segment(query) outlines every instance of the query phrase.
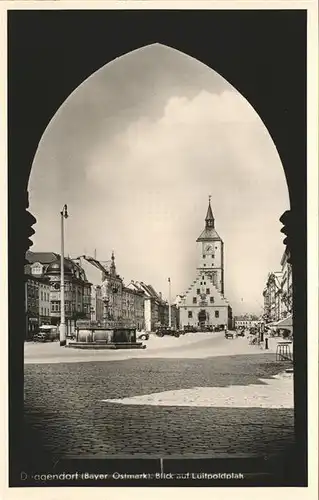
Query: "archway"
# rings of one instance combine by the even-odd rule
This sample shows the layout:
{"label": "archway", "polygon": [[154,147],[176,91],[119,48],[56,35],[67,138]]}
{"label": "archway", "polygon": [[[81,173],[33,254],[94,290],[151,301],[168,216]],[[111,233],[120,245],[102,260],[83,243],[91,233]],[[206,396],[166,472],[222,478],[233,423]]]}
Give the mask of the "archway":
{"label": "archway", "polygon": [[199,311],[198,316],[198,320],[199,328],[204,328],[206,326],[206,322],[208,318],[207,319],[207,314],[205,310],[203,310],[203,309]]}
{"label": "archway", "polygon": [[[220,36],[214,50],[208,49],[209,56],[201,55],[201,49],[190,48],[196,45],[193,29],[194,18],[193,13],[189,13],[189,29],[184,30],[185,36],[174,42],[175,23],[166,27],[166,35],[160,35],[153,22],[147,23],[149,32],[139,33],[139,39],[126,41],[110,55],[105,56],[105,49],[111,51],[116,44],[108,42],[104,44],[94,36],[85,38],[85,47],[79,49],[80,58],[74,57],[73,48],[84,38],[81,29],[75,37],[72,50],[68,52],[69,25],[59,30],[47,30],[47,21],[41,22],[41,34],[37,21],[32,28],[22,22],[19,27],[23,42],[15,46],[14,56],[26,60],[22,67],[29,66],[24,75],[24,86],[19,85],[18,72],[9,82],[11,98],[16,100],[10,111],[9,159],[10,165],[9,175],[10,201],[9,229],[10,245],[9,264],[10,288],[10,347],[14,353],[11,374],[11,384],[17,391],[22,370],[23,346],[16,343],[17,333],[24,330],[18,318],[23,317],[24,304],[20,283],[23,279],[24,254],[30,243],[28,239],[34,219],[24,211],[28,207],[27,194],[27,181],[36,147],[48,121],[73,89],[98,67],[115,57],[155,39],[165,42],[187,53],[191,53],[218,70],[213,53],[217,54],[220,47],[229,47],[228,55],[223,52],[218,65],[222,67],[221,60],[225,60],[224,69],[227,65],[229,70],[219,71],[231,82],[239,82],[242,75],[249,76],[251,83],[243,83],[236,85],[253,102],[258,103],[255,107],[264,118],[274,137],[282,158],[291,194],[292,215],[287,224],[299,229],[296,238],[290,229],[290,242],[294,269],[295,305],[299,312],[295,328],[303,334],[296,338],[296,366],[306,366],[305,336],[306,318],[305,230],[305,191],[303,187],[305,174],[305,140],[303,84],[303,62],[295,45],[302,30],[294,20],[286,38],[282,41],[282,19],[277,23],[268,22],[265,30],[253,20],[253,33],[244,17],[240,23],[230,23],[231,31],[226,31],[227,41],[219,34],[225,28],[216,15],[215,21],[203,19],[202,30],[214,34],[215,40]],[[273,61],[278,60],[277,68],[273,69],[272,63],[259,66],[258,75],[254,64],[255,46],[264,47],[262,40],[267,40],[270,31],[273,52],[268,44],[267,53],[263,52],[263,62],[268,57]],[[29,36],[22,37],[26,29],[39,39],[56,32],[56,43],[41,43],[42,47],[47,45],[49,52],[44,59],[38,43],[33,45]],[[303,369],[300,386],[302,394],[306,394],[306,374]],[[39,78],[39,86],[34,85],[36,71],[48,76],[47,80]],[[269,88],[276,89],[270,102],[261,103],[269,93]],[[271,72],[278,83],[283,82],[283,87],[272,86]],[[50,89],[49,95],[39,92],[40,86]],[[91,14],[84,11],[86,23],[90,24]],[[240,26],[241,36],[237,38],[235,26]],[[285,50],[290,50],[294,57],[285,57]],[[122,40],[130,30],[123,29]],[[60,80],[55,78],[60,72],[64,75]],[[11,397],[11,408],[17,408]],[[13,30],[9,34],[12,46]],[[297,85],[297,92],[292,91],[293,85]],[[104,33],[111,32],[103,26]],[[13,277],[19,276],[15,285]],[[291,141],[291,136],[296,137],[296,141]],[[66,60],[73,62],[65,66]],[[229,43],[233,36],[234,44]],[[53,59],[56,63],[50,68]],[[20,360],[21,370],[17,369]],[[107,13],[111,20],[113,14]],[[212,47],[207,41],[206,47]],[[290,38],[289,33],[295,34]],[[249,52],[252,45],[254,50]]]}
{"label": "archway", "polygon": [[[135,257],[134,272],[140,277],[146,267],[153,270],[144,279],[155,283],[160,291],[167,285],[159,269],[167,267],[171,254],[180,254],[179,275],[174,281],[177,293],[183,288],[181,272],[191,266],[191,253],[182,252],[201,218],[208,187],[212,196],[213,207],[227,243],[227,261],[226,288],[228,292],[244,285],[245,306],[255,307],[253,295],[261,293],[268,270],[267,265],[259,265],[264,259],[281,259],[282,246],[278,216],[289,207],[289,198],[283,169],[275,146],[262,121],[252,107],[236,89],[213,70],[194,59],[172,48],[158,44],[152,44],[127,54],[103,67],[88,78],[70,95],[52,119],[41,139],[33,164],[29,185],[31,209],[38,219],[35,240],[36,246],[51,245],[57,245],[58,232],[54,225],[61,206],[67,201],[72,218],[68,226],[69,252],[76,255],[85,250],[91,240],[105,261],[110,251],[102,233],[95,228],[106,224],[124,275],[131,279],[130,263],[119,227],[126,227],[125,239]],[[247,286],[242,270],[249,267],[257,285]],[[233,307],[239,309],[242,305],[237,291],[231,299]],[[179,222],[170,215],[177,211],[188,215]],[[234,212],[241,211],[240,224],[233,224]],[[241,255],[241,266],[237,265],[238,247],[247,249]],[[256,175],[259,181],[250,185],[245,179]],[[143,240],[147,232],[149,252],[145,253]],[[179,224],[184,234],[176,238]],[[189,197],[193,198],[193,208],[189,210]],[[269,228],[266,239],[264,228],[265,224]],[[157,245],[164,238],[165,245]],[[268,192],[274,193],[271,201]],[[53,227],[48,234],[47,227]],[[227,204],[224,195],[227,191]]]}

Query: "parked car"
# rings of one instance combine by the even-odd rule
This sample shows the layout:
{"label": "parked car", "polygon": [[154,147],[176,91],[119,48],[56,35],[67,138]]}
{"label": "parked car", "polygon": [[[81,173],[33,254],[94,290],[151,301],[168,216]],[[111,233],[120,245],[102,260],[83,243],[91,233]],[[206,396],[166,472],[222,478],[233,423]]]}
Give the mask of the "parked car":
{"label": "parked car", "polygon": [[166,335],[178,337],[180,336],[180,333],[176,330],[171,327],[162,326],[158,328],[157,328],[156,332],[155,332],[157,336],[162,337]]}
{"label": "parked car", "polygon": [[224,325],[216,325],[215,328],[215,332],[219,332],[224,330]]}
{"label": "parked car", "polygon": [[245,330],[243,327],[241,330],[240,328],[237,332],[237,336],[240,337],[245,337]]}
{"label": "parked car", "polygon": [[189,325],[185,325],[183,329],[184,333],[195,333],[197,332],[197,328],[194,326]]}
{"label": "parked car", "polygon": [[49,341],[53,342],[59,338],[59,334],[58,327],[53,325],[43,325],[39,327],[39,332],[34,335],[33,339],[34,341],[43,342]]}
{"label": "parked car", "polygon": [[234,336],[233,332],[229,331],[225,331],[225,338],[228,339],[233,339],[234,337]]}
{"label": "parked car", "polygon": [[179,329],[177,330],[180,335],[185,335],[187,333],[186,330],[182,329]]}
{"label": "parked car", "polygon": [[203,330],[205,332],[214,332],[214,327],[209,325],[210,326],[206,326]]}
{"label": "parked car", "polygon": [[149,340],[149,333],[148,333],[144,331],[138,331],[137,330],[136,335],[137,340]]}

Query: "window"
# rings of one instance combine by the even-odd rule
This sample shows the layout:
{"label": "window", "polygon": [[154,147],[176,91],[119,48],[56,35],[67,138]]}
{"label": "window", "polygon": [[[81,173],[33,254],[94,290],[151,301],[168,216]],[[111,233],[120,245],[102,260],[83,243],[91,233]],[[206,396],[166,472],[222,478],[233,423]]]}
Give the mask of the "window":
{"label": "window", "polygon": [[41,300],[43,300],[43,292],[41,290]]}
{"label": "window", "polygon": [[215,311],[215,318],[219,318],[219,311]]}
{"label": "window", "polygon": [[203,255],[204,260],[206,257],[206,255]]}
{"label": "window", "polygon": [[204,282],[204,285],[206,285],[206,282]]}
{"label": "window", "polygon": [[197,289],[197,295],[201,294],[200,293],[200,289]]}
{"label": "window", "polygon": [[214,303],[214,297],[211,296],[210,299],[210,303]]}
{"label": "window", "polygon": [[53,301],[51,304],[51,311],[54,312],[59,312],[60,310],[60,303],[57,301]]}
{"label": "window", "polygon": [[206,263],[202,264],[205,266],[203,267],[206,267]]}
{"label": "window", "polygon": [[188,311],[188,318],[192,318],[192,311]]}
{"label": "window", "polygon": [[197,298],[195,297],[193,297],[193,303],[196,304],[197,302]]}
{"label": "window", "polygon": [[209,295],[210,294],[210,290],[208,287],[206,290],[206,294]]}

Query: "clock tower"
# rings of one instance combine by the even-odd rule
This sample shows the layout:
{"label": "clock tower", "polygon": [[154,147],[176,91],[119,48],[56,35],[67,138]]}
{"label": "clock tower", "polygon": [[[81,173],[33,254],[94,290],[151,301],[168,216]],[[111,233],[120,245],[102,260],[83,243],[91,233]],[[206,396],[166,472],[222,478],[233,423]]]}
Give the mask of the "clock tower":
{"label": "clock tower", "polygon": [[209,202],[205,222],[205,227],[196,241],[198,258],[195,278],[186,291],[180,303],[180,325],[182,328],[187,327],[195,327],[196,330],[203,331],[208,328],[224,328],[225,326],[232,327],[232,310],[230,305],[224,295],[224,245],[222,240],[215,229],[215,223],[209,196]]}
{"label": "clock tower", "polygon": [[200,235],[197,240],[198,263],[197,270],[212,279],[215,286],[223,295],[224,291],[224,250],[223,243],[215,228],[215,222],[210,202],[210,196],[205,222],[205,228]]}

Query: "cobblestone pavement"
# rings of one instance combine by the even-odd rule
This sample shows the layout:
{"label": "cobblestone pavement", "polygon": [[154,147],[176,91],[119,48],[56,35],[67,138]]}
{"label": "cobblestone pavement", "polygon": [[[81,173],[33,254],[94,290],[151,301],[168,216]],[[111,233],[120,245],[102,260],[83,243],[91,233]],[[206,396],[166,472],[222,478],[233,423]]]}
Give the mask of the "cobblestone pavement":
{"label": "cobblestone pavement", "polygon": [[197,359],[183,357],[183,349],[174,357],[142,358],[106,361],[68,362],[32,364],[25,365],[25,419],[27,430],[25,449],[35,452],[39,442],[43,451],[54,457],[104,457],[117,455],[122,456],[195,456],[242,455],[271,455],[284,450],[293,443],[293,408],[256,408],[176,406],[132,405],[102,401],[108,399],[113,400],[169,391],[193,388],[262,385],[267,381],[288,367],[285,363],[276,363],[274,353],[235,354],[226,356],[207,356],[209,347],[214,345],[214,341],[204,340],[202,347],[205,357],[200,358],[200,349],[197,345]]}

